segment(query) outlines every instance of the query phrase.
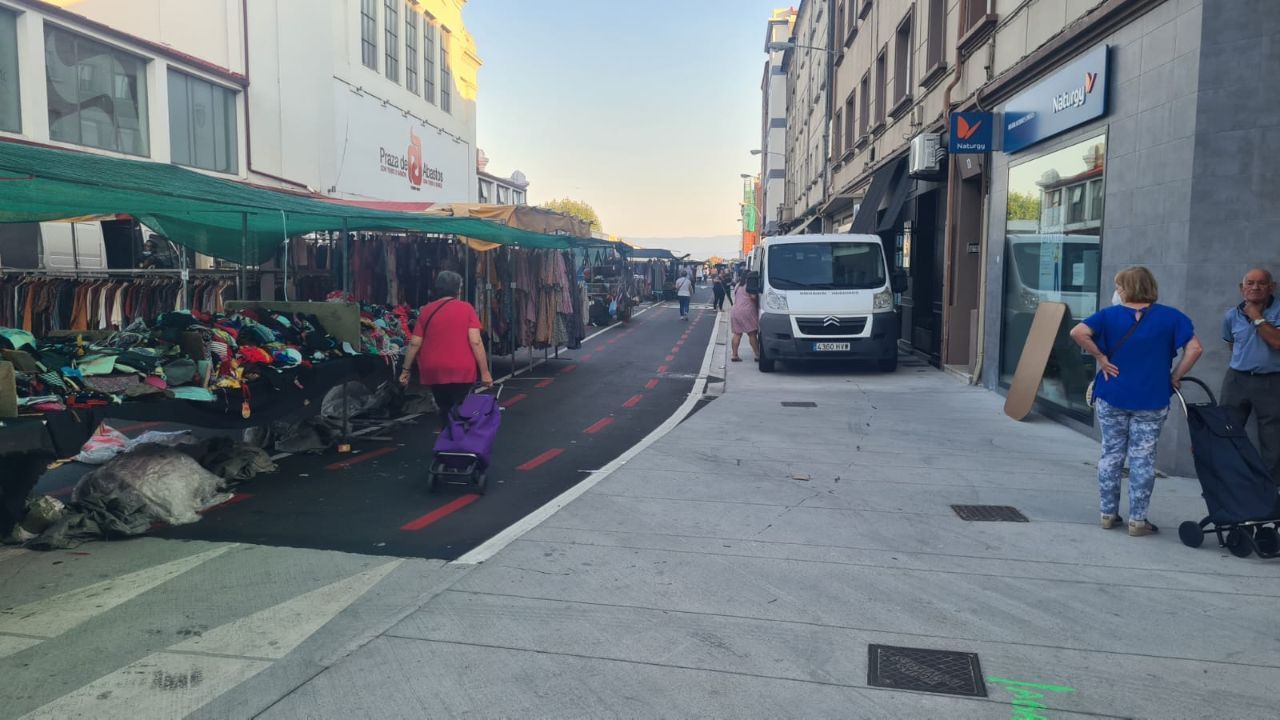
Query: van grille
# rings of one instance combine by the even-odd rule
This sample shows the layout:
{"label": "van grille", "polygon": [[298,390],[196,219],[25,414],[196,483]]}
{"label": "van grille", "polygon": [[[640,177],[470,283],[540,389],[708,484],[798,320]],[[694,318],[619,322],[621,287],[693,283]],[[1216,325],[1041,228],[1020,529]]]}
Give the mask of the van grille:
{"label": "van grille", "polygon": [[842,336],[859,335],[864,332],[867,321],[866,316],[852,317],[832,317],[804,318],[797,318],[796,321],[799,332],[804,335],[815,336]]}

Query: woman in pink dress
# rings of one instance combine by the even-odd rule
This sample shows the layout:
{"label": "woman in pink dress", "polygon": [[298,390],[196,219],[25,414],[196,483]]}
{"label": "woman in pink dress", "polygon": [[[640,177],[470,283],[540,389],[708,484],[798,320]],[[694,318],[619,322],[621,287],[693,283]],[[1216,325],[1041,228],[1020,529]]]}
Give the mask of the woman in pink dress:
{"label": "woman in pink dress", "polygon": [[748,336],[754,355],[758,358],[760,353],[758,333],[759,327],[758,295],[747,293],[745,278],[737,284],[733,292],[732,305],[730,316],[732,336],[731,346],[732,352],[731,361],[740,362],[739,349],[743,333]]}

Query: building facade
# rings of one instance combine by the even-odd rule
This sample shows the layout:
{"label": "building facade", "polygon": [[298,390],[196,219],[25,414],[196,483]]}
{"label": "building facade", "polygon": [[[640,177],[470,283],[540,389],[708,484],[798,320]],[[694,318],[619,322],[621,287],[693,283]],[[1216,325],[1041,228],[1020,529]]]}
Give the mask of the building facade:
{"label": "building facade", "polygon": [[788,79],[783,63],[784,50],[770,49],[770,44],[785,43],[791,38],[796,16],[795,8],[775,9],[768,23],[765,39],[766,58],[761,83],[762,108],[761,139],[759,147],[761,191],[757,198],[761,214],[762,235],[777,234],[782,209],[785,205],[786,191],[787,103]]}
{"label": "building facade", "polygon": [[321,4],[297,0],[220,0],[202,4],[173,0],[0,0],[0,134],[45,144],[178,164],[233,178],[360,201],[428,204],[475,201],[476,195],[475,96],[479,58],[461,20],[464,0],[338,0]]}
{"label": "building facade", "polygon": [[818,212],[825,198],[825,180],[828,170],[826,162],[829,124],[828,92],[831,66],[828,51],[831,29],[829,0],[803,0],[797,8],[790,41],[793,45],[783,52],[782,64],[787,86],[784,200],[779,220],[781,232],[822,231],[822,217]]}
{"label": "building facade", "polygon": [[[1113,274],[1134,263],[1150,267],[1160,283],[1160,302],[1184,310],[1192,319],[1206,351],[1193,374],[1218,388],[1231,356],[1221,330],[1224,313],[1239,302],[1238,283],[1251,266],[1280,270],[1280,169],[1271,161],[1279,137],[1280,99],[1274,91],[1280,63],[1280,4],[1261,0],[1166,0],[1159,2],[1099,3],[1045,37],[1031,24],[996,30],[997,74],[975,100],[1001,113],[1005,152],[993,153],[987,236],[983,384],[1000,392],[1007,387],[1020,355],[1033,300],[1066,302],[1072,323],[1110,302]],[[1082,392],[1095,371],[1091,358],[1064,346],[1056,348],[1037,396],[1039,410],[1087,433],[1097,434]],[[1194,474],[1186,426],[1175,409],[1160,445],[1160,466],[1180,474]],[[1064,121],[1009,128],[1031,113]],[[999,52],[1002,42],[1024,49]]]}
{"label": "building facade", "polygon": [[527,205],[529,182],[523,172],[517,170],[508,177],[502,177],[488,171],[489,159],[481,149],[477,157],[477,175],[478,203],[483,204],[512,205]]}
{"label": "building facade", "polygon": [[[1274,228],[1280,209],[1280,172],[1267,159],[1277,140],[1280,95],[1269,85],[1280,71],[1280,55],[1267,49],[1280,44],[1280,4],[1266,0],[834,0],[830,5],[835,41],[829,179],[825,202],[815,209],[797,172],[794,228],[822,227],[880,234],[912,281],[901,297],[902,345],[1001,393],[1007,391],[1038,303],[1064,302],[1071,315],[1063,329],[1109,303],[1112,276],[1128,264],[1149,266],[1161,281],[1161,302],[1181,308],[1193,318],[1207,351],[1195,374],[1217,385],[1230,358],[1220,330],[1223,313],[1239,301],[1237,287],[1246,268],[1256,265],[1280,271],[1280,241]],[[1084,432],[1097,434],[1082,396],[1094,370],[1091,359],[1066,341],[1058,343],[1040,388],[1038,410]],[[952,111],[991,111],[996,147],[990,152],[946,155]],[[788,110],[787,147],[800,159],[813,140],[803,76],[789,68],[799,87]],[[1184,423],[1170,422],[1161,449],[1161,467],[1184,473],[1192,472]],[[791,42],[808,44],[802,20],[815,10],[804,3]]]}

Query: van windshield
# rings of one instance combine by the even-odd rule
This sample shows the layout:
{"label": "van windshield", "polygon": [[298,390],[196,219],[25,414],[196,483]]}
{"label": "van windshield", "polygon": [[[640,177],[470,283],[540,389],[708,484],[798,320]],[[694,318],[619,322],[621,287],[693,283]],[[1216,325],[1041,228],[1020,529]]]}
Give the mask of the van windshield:
{"label": "van windshield", "polygon": [[825,289],[878,289],[886,284],[885,262],[880,244],[865,242],[810,243],[782,244],[769,248],[767,264],[769,286],[782,290]]}

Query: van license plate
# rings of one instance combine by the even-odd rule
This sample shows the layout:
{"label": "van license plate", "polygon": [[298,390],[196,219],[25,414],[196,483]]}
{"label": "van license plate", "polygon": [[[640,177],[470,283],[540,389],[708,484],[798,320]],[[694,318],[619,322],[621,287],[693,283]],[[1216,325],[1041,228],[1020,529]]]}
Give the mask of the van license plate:
{"label": "van license plate", "polygon": [[814,351],[818,352],[831,351],[849,351],[851,347],[851,344],[847,342],[841,343],[814,343]]}

